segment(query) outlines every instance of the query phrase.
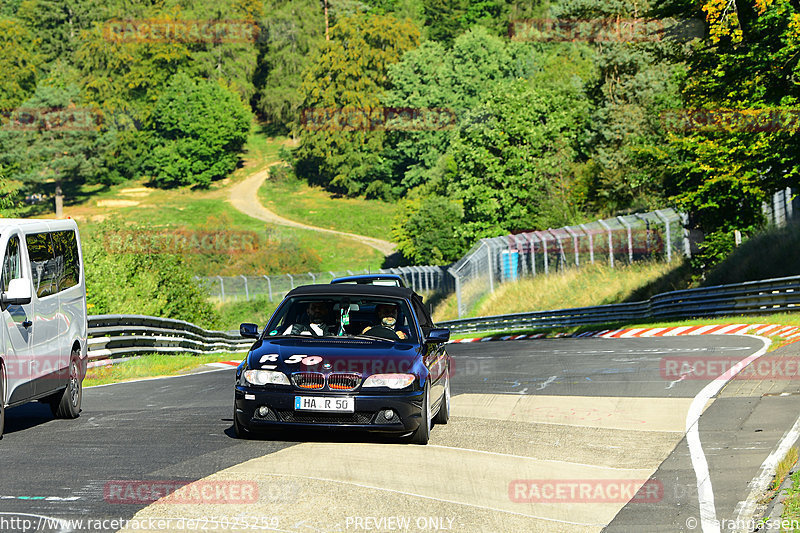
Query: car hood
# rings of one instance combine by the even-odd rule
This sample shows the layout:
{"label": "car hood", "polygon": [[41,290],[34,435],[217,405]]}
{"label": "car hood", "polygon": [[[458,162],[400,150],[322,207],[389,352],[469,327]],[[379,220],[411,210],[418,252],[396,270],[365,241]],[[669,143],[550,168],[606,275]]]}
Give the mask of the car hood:
{"label": "car hood", "polygon": [[366,339],[307,339],[292,337],[288,338],[263,339],[256,342],[248,355],[248,368],[276,370],[289,374],[302,371],[322,372],[324,375],[332,372],[355,372],[363,376],[385,373],[408,373],[420,375],[424,368],[421,356],[421,349],[419,344]]}

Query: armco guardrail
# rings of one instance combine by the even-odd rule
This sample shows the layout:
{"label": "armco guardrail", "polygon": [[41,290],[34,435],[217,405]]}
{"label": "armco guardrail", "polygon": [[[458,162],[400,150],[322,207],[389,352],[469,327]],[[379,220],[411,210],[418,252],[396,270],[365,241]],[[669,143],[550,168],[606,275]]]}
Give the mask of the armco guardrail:
{"label": "armco guardrail", "polygon": [[[800,305],[800,276],[669,292],[654,296],[648,301],[577,308],[462,319],[438,323],[442,327],[448,327],[455,333],[555,327],[565,327],[658,318],[688,318],[721,315],[761,314],[797,310]],[[101,315],[89,317],[89,359],[110,358],[144,353],[163,352],[205,353],[246,351],[253,341],[239,337],[238,332],[209,331],[184,321],[137,315]]]}
{"label": "armco guardrail", "polygon": [[724,315],[763,314],[797,310],[800,305],[800,276],[789,277],[669,292],[653,296],[648,301],[549,311],[542,311],[454,320],[438,323],[442,327],[448,327],[455,333],[557,327],[567,327],[591,324],[622,322],[634,320],[665,318],[691,318]]}
{"label": "armco guardrail", "polygon": [[202,353],[237,352],[245,351],[252,345],[253,340],[240,337],[238,332],[209,331],[185,321],[139,315],[95,315],[88,318],[89,331],[88,348],[89,358],[93,360],[156,352],[201,354]]}

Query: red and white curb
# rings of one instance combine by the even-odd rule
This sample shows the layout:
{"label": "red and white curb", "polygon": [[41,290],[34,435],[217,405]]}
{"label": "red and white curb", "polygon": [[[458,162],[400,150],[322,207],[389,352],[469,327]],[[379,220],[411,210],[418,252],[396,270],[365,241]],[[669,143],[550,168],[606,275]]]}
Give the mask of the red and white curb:
{"label": "red and white curb", "polygon": [[[721,325],[678,326],[670,327],[634,328],[583,332],[576,334],[557,333],[550,338],[572,337],[577,338],[639,338],[679,336],[689,335],[732,334],[748,334],[771,337],[780,337],[794,341],[800,341],[800,327],[777,324],[723,324]],[[463,343],[546,338],[546,334],[538,333],[537,334],[507,335],[500,335],[452,340],[451,343]]]}
{"label": "red and white curb", "polygon": [[206,363],[206,366],[209,366],[219,368],[227,368],[234,367],[238,366],[241,362],[241,360],[237,361],[224,361],[218,362]]}

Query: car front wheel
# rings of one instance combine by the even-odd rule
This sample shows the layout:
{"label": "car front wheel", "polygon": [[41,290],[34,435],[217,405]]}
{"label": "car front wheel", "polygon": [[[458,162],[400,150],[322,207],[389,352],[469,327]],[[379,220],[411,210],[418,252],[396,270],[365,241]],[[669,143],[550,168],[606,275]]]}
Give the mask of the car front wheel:
{"label": "car front wheel", "polygon": [[423,403],[421,409],[421,416],[420,425],[411,437],[411,442],[415,444],[425,445],[428,443],[430,435],[432,421],[430,399],[430,390],[429,385],[426,381],[423,397]]}
{"label": "car front wheel", "polygon": [[450,399],[451,395],[450,388],[450,380],[449,375],[445,375],[445,388],[436,417],[432,420],[436,424],[447,424],[450,414]]}

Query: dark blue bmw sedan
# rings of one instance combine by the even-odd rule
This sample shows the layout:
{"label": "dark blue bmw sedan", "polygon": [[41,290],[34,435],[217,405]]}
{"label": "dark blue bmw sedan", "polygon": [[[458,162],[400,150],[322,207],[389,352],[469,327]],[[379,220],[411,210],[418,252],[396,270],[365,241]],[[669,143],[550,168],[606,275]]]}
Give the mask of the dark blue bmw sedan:
{"label": "dark blue bmw sedan", "polygon": [[408,288],[367,285],[332,284],[301,286],[289,292],[261,333],[255,324],[245,323],[240,326],[240,335],[257,339],[236,372],[234,431],[241,439],[277,427],[367,430],[409,436],[412,443],[424,444],[428,442],[432,425],[447,423],[450,409],[450,360],[445,348],[450,330],[435,328],[420,296]]}

